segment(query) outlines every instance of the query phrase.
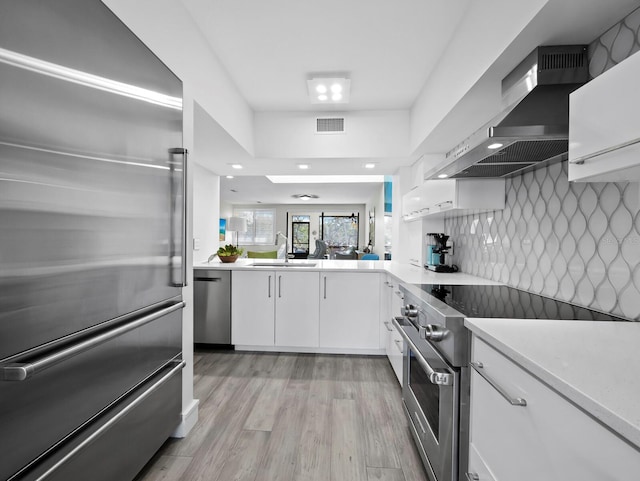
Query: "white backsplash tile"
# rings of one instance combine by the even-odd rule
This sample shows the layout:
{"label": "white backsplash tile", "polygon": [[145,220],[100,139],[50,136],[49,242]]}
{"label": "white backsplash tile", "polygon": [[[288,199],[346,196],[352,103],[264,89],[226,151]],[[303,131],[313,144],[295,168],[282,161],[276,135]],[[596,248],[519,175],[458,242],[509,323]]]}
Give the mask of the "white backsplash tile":
{"label": "white backsplash tile", "polygon": [[452,260],[464,272],[498,281],[536,293],[640,321],[640,191],[638,183],[568,183],[566,162],[562,162],[507,180],[505,210],[446,219],[445,231],[450,234],[456,245],[456,250]]}

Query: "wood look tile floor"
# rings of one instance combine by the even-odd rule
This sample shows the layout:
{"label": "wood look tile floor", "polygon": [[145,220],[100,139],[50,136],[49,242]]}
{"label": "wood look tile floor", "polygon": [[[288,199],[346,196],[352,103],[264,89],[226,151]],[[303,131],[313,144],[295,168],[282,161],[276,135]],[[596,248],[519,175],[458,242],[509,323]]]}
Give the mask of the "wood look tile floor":
{"label": "wood look tile floor", "polygon": [[402,410],[400,387],[386,358],[381,356],[348,356],[336,355],[197,351],[194,358],[194,397],[200,400],[198,422],[185,439],[169,439],[134,481],[427,481],[426,476]]}

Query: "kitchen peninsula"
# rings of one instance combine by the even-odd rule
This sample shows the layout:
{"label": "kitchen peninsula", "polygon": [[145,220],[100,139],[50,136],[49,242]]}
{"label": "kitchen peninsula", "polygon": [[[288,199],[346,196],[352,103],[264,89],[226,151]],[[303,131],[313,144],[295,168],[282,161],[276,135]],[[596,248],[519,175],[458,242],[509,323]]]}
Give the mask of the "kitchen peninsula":
{"label": "kitchen peninsula", "polygon": [[310,259],[306,260],[257,259],[240,259],[234,263],[215,262],[196,264],[193,269],[231,270],[232,342],[239,350],[248,350],[335,353],[346,354],[385,354],[388,341],[389,320],[392,316],[399,315],[402,302],[397,286],[399,282],[406,284],[441,283],[472,284],[497,284],[496,282],[461,273],[435,273],[416,266],[389,261],[325,260]]}

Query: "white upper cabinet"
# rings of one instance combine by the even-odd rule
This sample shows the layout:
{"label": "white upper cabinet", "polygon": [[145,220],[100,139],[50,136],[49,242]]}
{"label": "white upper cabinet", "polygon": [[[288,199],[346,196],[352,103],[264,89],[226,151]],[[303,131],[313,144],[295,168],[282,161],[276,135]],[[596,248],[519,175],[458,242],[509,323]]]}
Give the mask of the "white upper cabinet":
{"label": "white upper cabinet", "polygon": [[447,179],[425,181],[421,186],[409,192],[403,196],[402,211],[404,221],[409,221],[428,216],[463,215],[472,210],[494,210],[505,209],[505,179]]}
{"label": "white upper cabinet", "polygon": [[636,53],[570,94],[569,147],[569,181],[640,181],[640,92],[640,54]]}

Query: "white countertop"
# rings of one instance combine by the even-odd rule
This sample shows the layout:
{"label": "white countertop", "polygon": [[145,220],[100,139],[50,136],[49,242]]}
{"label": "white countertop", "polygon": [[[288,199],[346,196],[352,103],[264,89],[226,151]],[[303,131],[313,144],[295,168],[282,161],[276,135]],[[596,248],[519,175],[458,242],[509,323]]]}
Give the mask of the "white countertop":
{"label": "white countertop", "polygon": [[[427,284],[431,283],[442,284],[500,284],[493,281],[462,273],[436,273],[413,265],[400,263],[393,261],[334,260],[308,259],[293,259],[288,262],[294,264],[314,263],[314,267],[296,267],[294,271],[302,271],[306,270],[315,271],[364,272],[382,272],[392,274],[398,281],[410,284]],[[193,269],[245,270],[250,269],[287,269],[291,271],[292,267],[277,267],[285,260],[281,259],[255,259],[241,258],[233,263],[222,263],[216,258],[209,263],[205,262],[194,264]],[[277,264],[272,267],[253,267],[253,263],[268,264]]]}
{"label": "white countertop", "polygon": [[476,335],[497,349],[597,419],[605,424],[640,449],[640,374],[640,322],[570,321],[521,319],[465,319],[465,325]]}

